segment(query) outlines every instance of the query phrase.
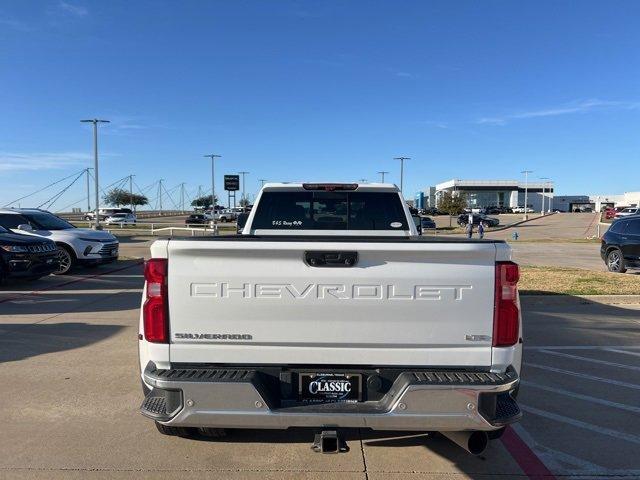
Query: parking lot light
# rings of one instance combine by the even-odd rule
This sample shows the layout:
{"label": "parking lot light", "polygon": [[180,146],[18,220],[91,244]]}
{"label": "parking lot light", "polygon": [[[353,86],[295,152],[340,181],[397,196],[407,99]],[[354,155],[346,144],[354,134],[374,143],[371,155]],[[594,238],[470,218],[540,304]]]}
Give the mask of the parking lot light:
{"label": "parking lot light", "polygon": [[97,130],[98,123],[110,123],[110,121],[101,119],[93,118],[95,119],[87,119],[81,120],[81,123],[93,123],[94,153],[94,169],[95,191],[95,208],[94,229],[100,229],[99,218],[99,194],[98,159],[98,128]]}

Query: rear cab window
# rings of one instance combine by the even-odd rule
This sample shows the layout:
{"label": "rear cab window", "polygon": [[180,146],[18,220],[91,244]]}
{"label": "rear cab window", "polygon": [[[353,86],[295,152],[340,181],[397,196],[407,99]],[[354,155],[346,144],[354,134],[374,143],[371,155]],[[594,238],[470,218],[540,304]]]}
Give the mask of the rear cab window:
{"label": "rear cab window", "polygon": [[260,199],[251,229],[292,230],[386,230],[399,231],[409,229],[401,200],[396,192],[312,191],[264,191]]}

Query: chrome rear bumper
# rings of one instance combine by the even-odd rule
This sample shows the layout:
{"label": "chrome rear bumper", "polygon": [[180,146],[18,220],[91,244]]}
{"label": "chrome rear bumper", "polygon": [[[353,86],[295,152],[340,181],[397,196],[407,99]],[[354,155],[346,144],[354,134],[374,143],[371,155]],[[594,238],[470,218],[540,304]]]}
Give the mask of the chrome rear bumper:
{"label": "chrome rear bumper", "polygon": [[192,427],[285,429],[291,427],[358,427],[379,430],[433,431],[494,430],[521,419],[520,409],[510,393],[518,386],[519,377],[513,368],[502,374],[458,371],[411,371],[400,374],[381,400],[373,402],[280,406],[270,390],[262,385],[259,372],[249,369],[199,369],[157,370],[151,363],[142,375],[145,383],[153,387],[141,406],[141,414],[166,425]]}

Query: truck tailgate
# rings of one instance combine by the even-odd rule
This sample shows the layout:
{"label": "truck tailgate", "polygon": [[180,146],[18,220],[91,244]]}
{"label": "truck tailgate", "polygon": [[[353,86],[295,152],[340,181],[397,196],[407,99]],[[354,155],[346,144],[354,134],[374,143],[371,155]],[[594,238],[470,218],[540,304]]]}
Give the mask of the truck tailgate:
{"label": "truck tailgate", "polygon": [[[331,242],[265,240],[248,242],[239,239],[222,241],[190,240],[171,240],[168,245],[169,274],[170,361],[184,363],[374,365],[491,366],[491,340],[493,321],[496,247],[493,243],[471,242],[372,242],[362,240]],[[337,268],[312,267],[305,260],[306,252],[358,252],[358,261],[354,266]]]}

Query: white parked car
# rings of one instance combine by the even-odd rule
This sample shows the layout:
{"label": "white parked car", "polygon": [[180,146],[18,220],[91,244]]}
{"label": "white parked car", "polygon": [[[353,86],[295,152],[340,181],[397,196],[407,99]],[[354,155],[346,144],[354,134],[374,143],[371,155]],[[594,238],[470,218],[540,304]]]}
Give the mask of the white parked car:
{"label": "white parked car", "polygon": [[615,214],[615,218],[620,218],[632,215],[636,215],[640,214],[640,208],[632,207],[628,207]]}
{"label": "white parked car", "polygon": [[107,225],[135,225],[137,220],[135,214],[131,213],[116,213],[106,218],[104,223]]}
{"label": "white parked car", "polygon": [[518,207],[514,207],[512,210],[513,213],[534,213],[534,211],[532,208],[528,207],[525,208],[524,206],[516,206]]}
{"label": "white parked car", "polygon": [[119,243],[115,236],[107,232],[81,228],[77,228],[68,222],[47,211],[36,209],[0,209],[0,225],[15,233],[44,237],[54,241],[57,246],[60,265],[57,274],[65,274],[71,272],[76,265],[92,266],[116,261],[118,257]]}
{"label": "white parked car", "polygon": [[519,267],[511,261],[511,249],[505,241],[468,239],[451,236],[421,237],[397,186],[388,184],[271,184],[263,187],[240,235],[173,238],[154,241],[146,268],[139,328],[140,370],[132,368],[132,375],[140,375],[145,393],[140,412],[153,421],[162,434],[188,436],[192,434],[215,435],[225,428],[268,428],[311,427],[328,429],[319,436],[319,451],[338,451],[340,428],[370,428],[378,430],[439,431],[471,453],[481,454],[491,438],[498,438],[508,424],[518,421],[522,414],[516,401],[523,344],[518,290]]}
{"label": "white parked car", "polygon": [[[104,220],[117,213],[132,213],[132,210],[129,208],[99,208],[99,220]],[[92,221],[95,217],[95,211],[89,211],[84,216],[84,220],[88,221]]]}

